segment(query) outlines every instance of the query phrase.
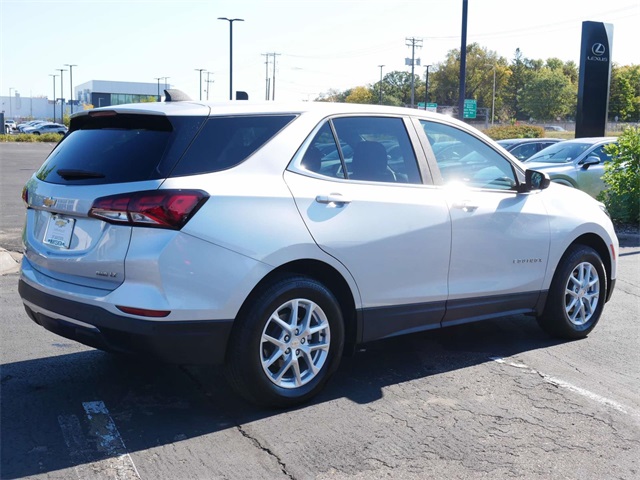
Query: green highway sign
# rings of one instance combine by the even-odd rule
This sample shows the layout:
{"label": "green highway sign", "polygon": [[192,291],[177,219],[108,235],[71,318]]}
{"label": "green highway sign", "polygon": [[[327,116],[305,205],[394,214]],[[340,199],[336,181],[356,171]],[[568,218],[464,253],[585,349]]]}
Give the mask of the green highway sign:
{"label": "green highway sign", "polygon": [[477,101],[474,99],[465,99],[464,101],[463,118],[476,118],[477,114]]}
{"label": "green highway sign", "polygon": [[436,112],[437,110],[437,103],[427,103],[426,105],[426,109],[427,111]]}

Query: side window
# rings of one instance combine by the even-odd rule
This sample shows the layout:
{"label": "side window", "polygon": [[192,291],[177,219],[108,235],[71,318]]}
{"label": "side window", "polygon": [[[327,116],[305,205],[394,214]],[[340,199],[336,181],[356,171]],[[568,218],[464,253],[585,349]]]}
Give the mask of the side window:
{"label": "side window", "polygon": [[588,155],[591,156],[598,156],[600,159],[600,163],[602,163],[607,162],[611,160],[611,155],[607,154],[604,150],[604,146],[600,146]]}
{"label": "side window", "polygon": [[516,175],[512,165],[492,148],[479,139],[457,128],[431,121],[421,120],[421,124],[434,152],[438,166],[445,184],[457,182],[472,187],[488,189],[508,190],[517,185]]}
{"label": "side window", "polygon": [[[324,124],[312,140],[301,161],[301,166],[310,171],[330,177],[369,181],[393,183],[422,183],[415,154],[403,122],[402,118],[374,117],[357,116],[336,118]],[[337,142],[331,128],[331,122],[338,137]]]}

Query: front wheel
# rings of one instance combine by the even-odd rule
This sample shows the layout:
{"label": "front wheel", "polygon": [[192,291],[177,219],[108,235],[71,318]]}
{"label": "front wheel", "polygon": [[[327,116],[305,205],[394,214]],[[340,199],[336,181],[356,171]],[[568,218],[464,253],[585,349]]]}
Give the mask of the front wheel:
{"label": "front wheel", "polygon": [[334,295],[322,284],[310,278],[299,276],[289,276],[274,282],[265,288],[238,319],[229,343],[225,369],[228,380],[236,391],[251,402],[264,406],[287,407],[304,402],[318,393],[338,366],[342,353],[344,341],[344,326],[340,307]]}
{"label": "front wheel", "polygon": [[566,339],[577,339],[586,337],[595,326],[600,318],[604,305],[607,287],[604,266],[598,253],[591,248],[583,245],[573,245],[564,255],[553,278],[544,312],[538,319],[538,323],[545,331],[553,336]]}

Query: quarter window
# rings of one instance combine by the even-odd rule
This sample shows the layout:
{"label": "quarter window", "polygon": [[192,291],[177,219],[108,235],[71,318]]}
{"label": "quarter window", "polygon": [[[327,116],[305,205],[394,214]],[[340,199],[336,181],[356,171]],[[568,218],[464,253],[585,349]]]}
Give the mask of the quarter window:
{"label": "quarter window", "polygon": [[479,139],[457,128],[435,122],[420,120],[421,124],[433,150],[444,184],[459,183],[472,187],[488,189],[509,190],[517,185],[516,175],[512,165],[488,145]]}

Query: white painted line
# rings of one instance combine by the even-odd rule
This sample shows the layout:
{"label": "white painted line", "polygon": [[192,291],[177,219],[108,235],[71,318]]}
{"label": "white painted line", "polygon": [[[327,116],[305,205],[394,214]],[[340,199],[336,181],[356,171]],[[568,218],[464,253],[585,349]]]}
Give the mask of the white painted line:
{"label": "white painted line", "polygon": [[114,422],[109,413],[106,407],[102,401],[96,401],[92,402],[84,402],[83,406],[90,423],[90,433],[98,439],[98,451],[103,452],[109,457],[101,462],[106,462],[105,468],[110,477],[120,480],[125,480],[140,479],[140,476],[127,450]]}
{"label": "white painted line", "polygon": [[113,420],[103,402],[97,401],[82,403],[89,423],[89,434],[92,438],[92,442],[88,440],[84,433],[79,418],[75,415],[59,415],[58,422],[71,457],[76,475],[79,480],[90,478],[100,479],[105,478],[119,480],[139,480],[140,476],[128,452]]}
{"label": "white painted line", "polygon": [[510,362],[500,357],[490,357],[490,359],[498,363],[521,369],[525,369],[541,377],[546,382],[555,386],[563,388],[590,399],[591,400],[606,406],[625,414],[640,418],[640,413],[626,407],[615,401],[597,394],[585,389],[548,375],[532,368],[522,363]]}

